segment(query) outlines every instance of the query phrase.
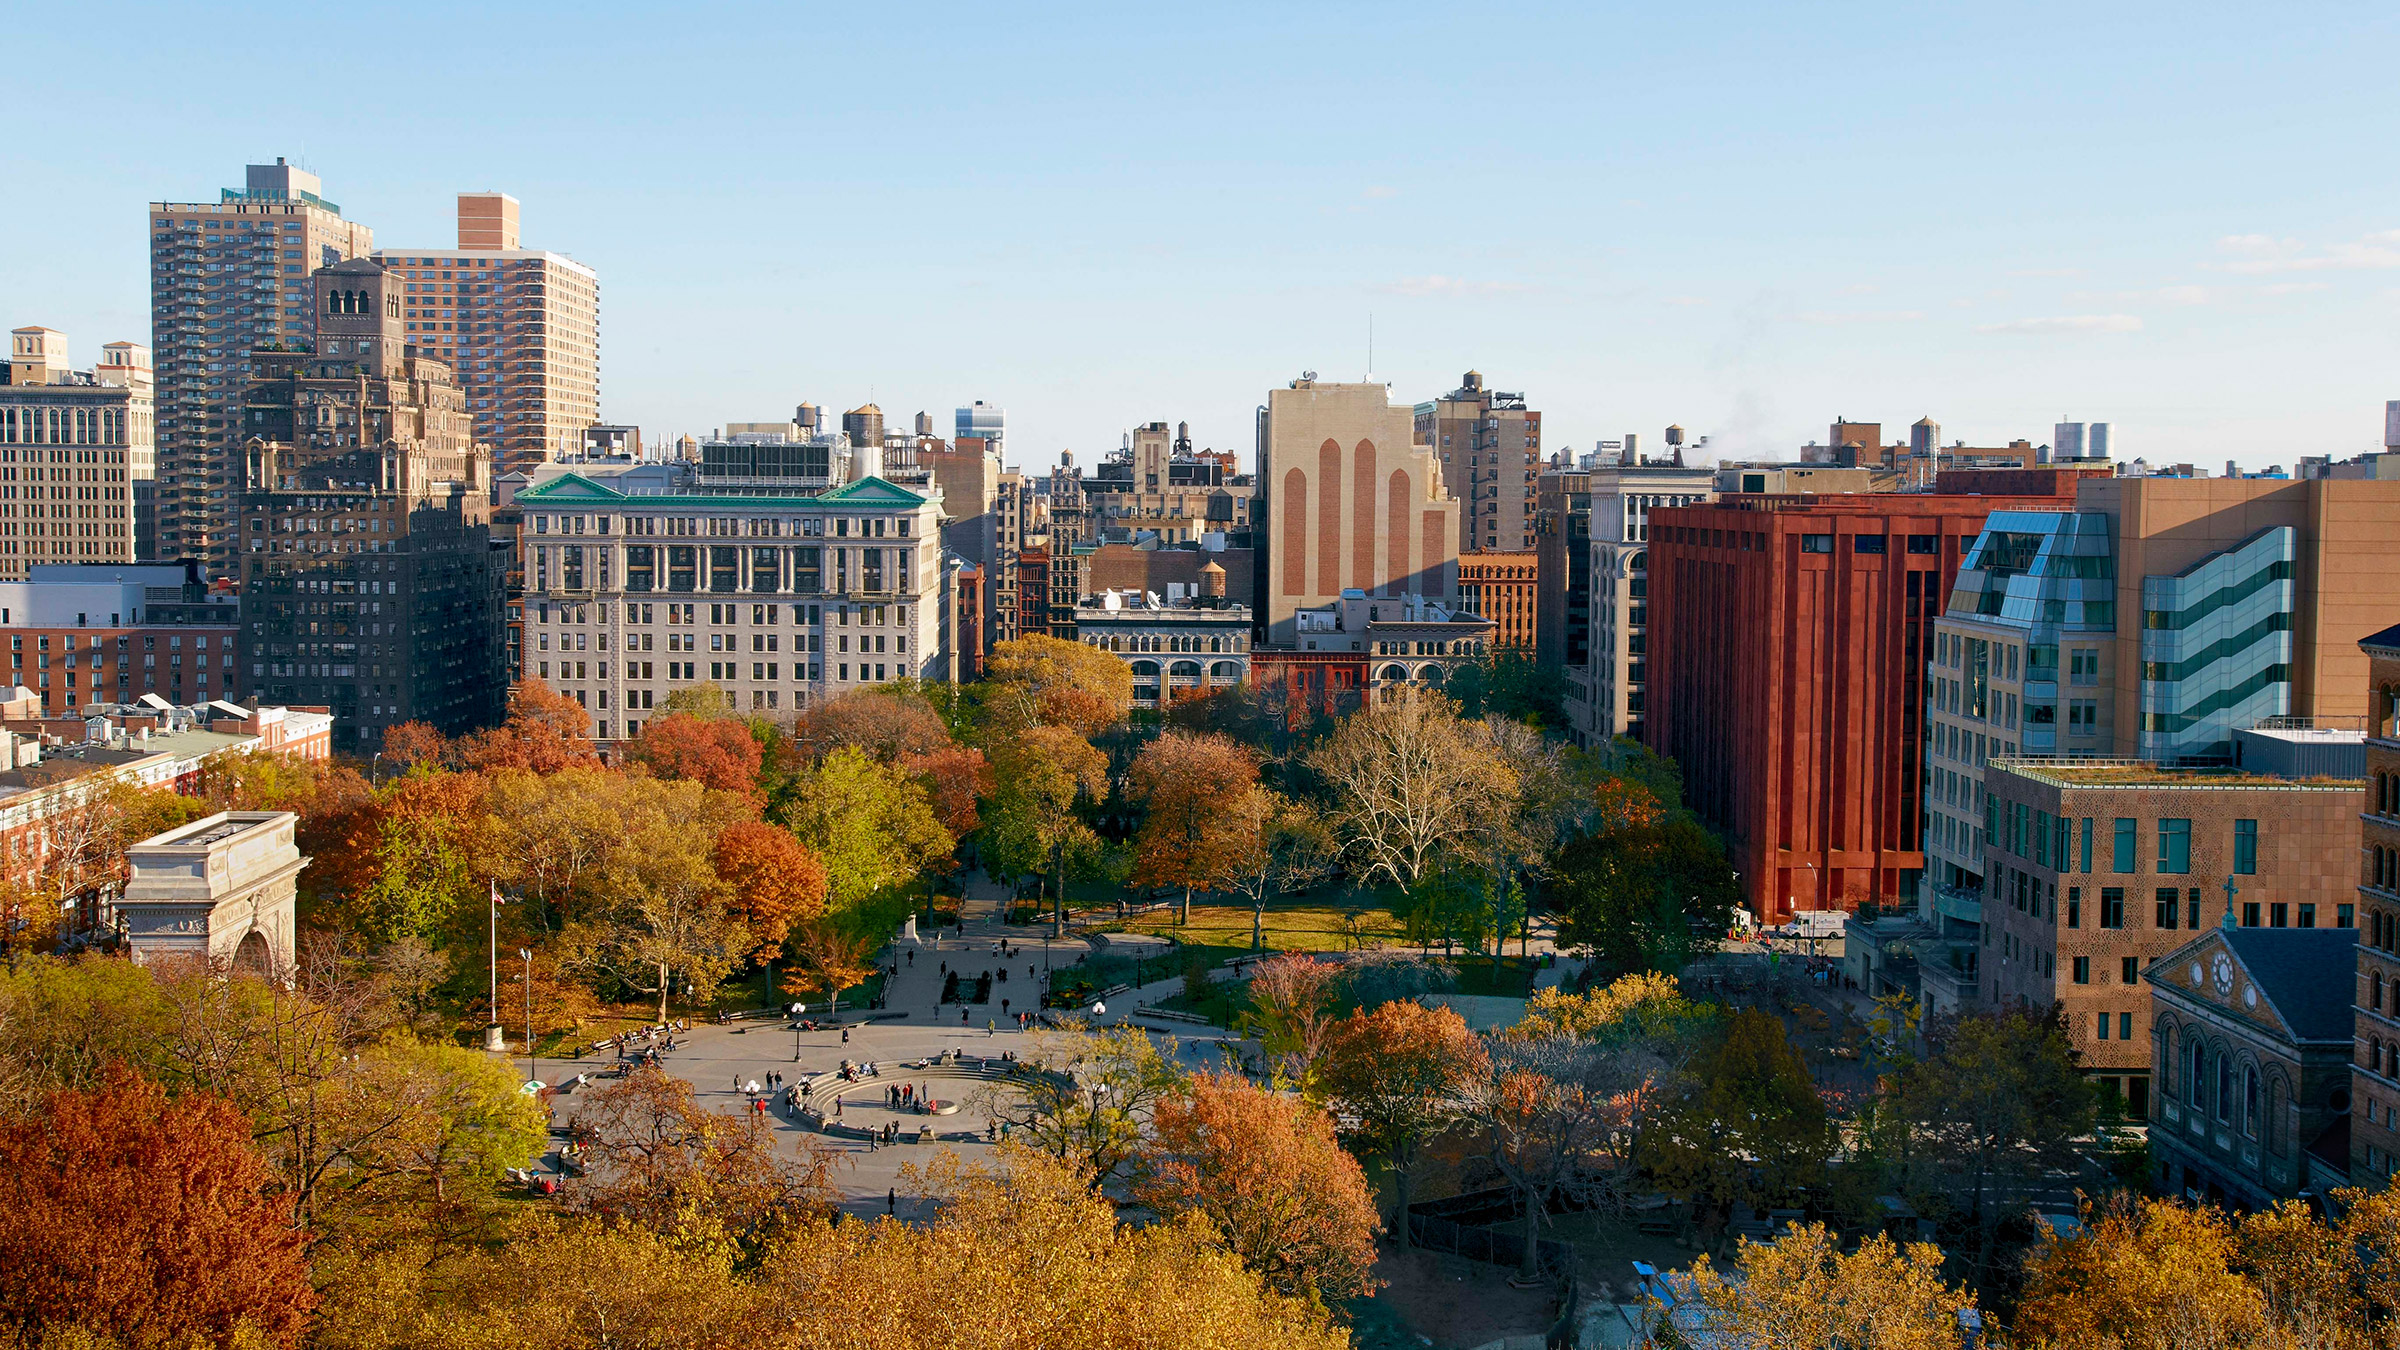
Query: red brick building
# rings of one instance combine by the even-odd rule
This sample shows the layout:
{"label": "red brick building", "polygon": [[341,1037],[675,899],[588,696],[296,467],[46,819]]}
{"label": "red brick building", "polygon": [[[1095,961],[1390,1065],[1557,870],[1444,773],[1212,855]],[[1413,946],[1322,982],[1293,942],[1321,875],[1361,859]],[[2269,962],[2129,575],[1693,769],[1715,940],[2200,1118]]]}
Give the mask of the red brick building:
{"label": "red brick building", "polygon": [[1652,513],[1649,570],[1650,695],[1644,742],[1681,765],[1688,804],[1724,833],[1749,906],[1760,918],[1911,897],[1924,860],[1921,835],[1925,643],[1966,551],[1991,510],[2071,508],[2072,497],[1887,494],[1828,496],[1744,496]]}

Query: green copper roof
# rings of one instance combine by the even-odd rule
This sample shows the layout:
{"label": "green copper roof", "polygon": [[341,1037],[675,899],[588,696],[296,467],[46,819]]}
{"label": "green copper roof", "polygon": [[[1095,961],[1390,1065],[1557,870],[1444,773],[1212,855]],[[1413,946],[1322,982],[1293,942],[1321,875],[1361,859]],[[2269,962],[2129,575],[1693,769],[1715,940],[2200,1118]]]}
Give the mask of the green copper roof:
{"label": "green copper roof", "polygon": [[924,505],[926,498],[876,476],[864,478],[813,497],[724,494],[629,494],[571,471],[517,494],[517,503],[541,506],[604,505],[622,509],[740,507],[787,511],[808,509],[820,505],[904,509]]}

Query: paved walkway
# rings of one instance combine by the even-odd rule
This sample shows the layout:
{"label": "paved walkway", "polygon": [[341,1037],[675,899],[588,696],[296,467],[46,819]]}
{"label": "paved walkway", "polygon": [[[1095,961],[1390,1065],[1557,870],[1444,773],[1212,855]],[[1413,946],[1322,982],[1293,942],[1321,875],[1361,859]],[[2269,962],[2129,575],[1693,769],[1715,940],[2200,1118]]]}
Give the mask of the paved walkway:
{"label": "paved walkway", "polygon": [[[731,1113],[749,1109],[748,1085],[778,1071],[790,1077],[836,1069],[842,1060],[880,1062],[893,1081],[908,1081],[904,1063],[956,1050],[969,1056],[1031,1051],[1030,1041],[1002,1011],[1038,1010],[1044,969],[1074,965],[1094,950],[1082,938],[1049,939],[1046,925],[1008,927],[1001,922],[1006,891],[978,874],[969,877],[959,927],[922,932],[916,944],[896,940],[883,954],[884,963],[897,969],[886,990],[886,1012],[901,1015],[837,1030],[797,1031],[778,1018],[728,1026],[698,1025],[678,1037],[678,1049],[663,1056],[664,1068],[693,1084],[701,1104]],[[790,1119],[771,1115],[777,1138],[794,1148],[803,1135],[834,1151],[844,1163],[834,1179],[846,1210],[863,1217],[884,1214],[892,1191],[900,1191],[895,1211],[902,1218],[923,1217],[925,1208],[909,1201],[900,1172],[908,1164],[924,1166],[949,1151],[972,1163],[990,1154],[986,1143],[949,1142],[870,1148],[868,1144],[820,1136]],[[1216,1030],[1157,1021],[1148,1027],[1163,1043],[1171,1042],[1186,1069],[1223,1067]],[[963,1005],[938,1002],[949,970],[994,976],[989,1003]],[[1141,1006],[1175,993],[1181,981],[1173,978],[1109,1000],[1106,1023],[1119,1023]],[[543,1060],[537,1076],[553,1083],[607,1067],[614,1057],[606,1053],[576,1061]],[[572,1119],[577,1092],[593,1090],[588,1084],[555,1099],[558,1121]],[[936,1128],[973,1128],[984,1117],[970,1108]]]}

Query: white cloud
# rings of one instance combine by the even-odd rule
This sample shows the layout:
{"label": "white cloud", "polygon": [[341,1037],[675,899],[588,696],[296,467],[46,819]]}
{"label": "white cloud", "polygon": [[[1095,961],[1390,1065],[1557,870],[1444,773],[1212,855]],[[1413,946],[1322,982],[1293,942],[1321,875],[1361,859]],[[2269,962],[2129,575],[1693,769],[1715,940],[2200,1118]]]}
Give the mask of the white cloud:
{"label": "white cloud", "polygon": [[2109,302],[2120,303],[2150,302],[2181,305],[2201,305],[2209,302],[2212,294],[2203,286],[2182,284],[2150,289],[2106,292],[2090,291],[2071,292],[2067,298],[2071,301],[2081,303]]}
{"label": "white cloud", "polygon": [[2163,287],[2154,292],[2155,298],[2166,303],[2190,305],[2206,304],[2211,296],[2205,287],[2187,284]]}
{"label": "white cloud", "polygon": [[1362,195],[1367,199],[1378,200],[1394,198],[1399,194],[1399,190],[1395,187],[1387,185],[1375,185],[1367,187]]}
{"label": "white cloud", "polygon": [[1377,288],[1387,292],[1408,296],[1471,295],[1522,292],[1529,288],[1517,283],[1472,280],[1435,274],[1405,277]]}
{"label": "white cloud", "polygon": [[2143,322],[2136,316],[2124,314],[2089,314],[2079,315],[2029,318],[1978,327],[1977,331],[1987,333],[2041,335],[2139,331]]}
{"label": "white cloud", "polygon": [[1909,322],[1923,319],[1923,312],[1914,310],[1888,310],[1884,311],[1801,311],[1794,316],[1801,322],[1813,324],[1834,325]]}
{"label": "white cloud", "polygon": [[2329,289],[2329,283],[2321,281],[2270,283],[2260,288],[2263,294],[2274,296],[2315,292]]}
{"label": "white cloud", "polygon": [[2355,240],[2313,248],[2299,240],[2255,234],[2225,236],[2218,241],[2221,250],[2238,256],[2220,265],[2227,271],[2249,274],[2327,270],[2360,270],[2400,268],[2400,229],[2369,233]]}
{"label": "white cloud", "polygon": [[1670,306],[1687,307],[1705,306],[1710,303],[1706,298],[1686,295],[1665,296],[1661,302]]}

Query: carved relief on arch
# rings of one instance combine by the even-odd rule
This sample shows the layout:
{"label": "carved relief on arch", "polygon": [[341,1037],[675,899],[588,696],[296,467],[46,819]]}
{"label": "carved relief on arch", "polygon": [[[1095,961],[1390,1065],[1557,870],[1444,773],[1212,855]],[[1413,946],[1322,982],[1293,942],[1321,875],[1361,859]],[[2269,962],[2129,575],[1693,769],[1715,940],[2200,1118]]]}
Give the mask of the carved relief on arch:
{"label": "carved relief on arch", "polygon": [[1307,586],[1306,516],[1308,507],[1308,478],[1302,469],[1295,467],[1287,471],[1281,489],[1282,532],[1279,547],[1282,563],[1282,594],[1289,596],[1305,596],[1310,593]]}
{"label": "carved relief on arch", "polygon": [[1361,439],[1354,449],[1352,524],[1352,584],[1371,593],[1381,589],[1388,593],[1391,576],[1384,577],[1384,586],[1378,588],[1375,567],[1377,454],[1373,442]]}
{"label": "carved relief on arch", "polygon": [[1317,523],[1318,541],[1316,590],[1312,594],[1337,595],[1343,587],[1341,542],[1342,538],[1341,450],[1336,441],[1330,438],[1322,442],[1319,452]]}

